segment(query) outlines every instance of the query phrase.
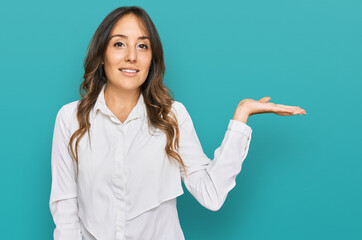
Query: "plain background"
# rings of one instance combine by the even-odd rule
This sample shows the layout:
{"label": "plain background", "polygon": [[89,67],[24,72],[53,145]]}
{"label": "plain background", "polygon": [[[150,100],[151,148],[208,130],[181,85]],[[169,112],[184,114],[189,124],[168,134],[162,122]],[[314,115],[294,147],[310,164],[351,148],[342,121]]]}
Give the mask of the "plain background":
{"label": "plain background", "polygon": [[205,209],[185,190],[185,194],[178,198],[179,216],[186,240],[236,239],[254,240],[277,239],[362,239],[362,128],[361,98],[362,56],[362,2],[358,0],[318,0],[194,1],[47,1],[43,0],[2,2],[0,8],[1,43],[0,48],[1,85],[0,90],[1,173],[0,230],[2,239],[52,239],[54,225],[49,208],[51,177],[51,145],[56,113],[65,104],[79,99],[79,86],[82,80],[85,51],[94,32],[105,16],[115,8],[126,5],[137,5],[143,7],[153,19],[163,43],[166,66],[165,82],[173,92],[175,99],[185,104],[191,116],[205,152],[212,160],[215,149],[220,145],[228,124],[239,101],[245,98],[259,99],[270,95],[270,102],[303,107],[308,115],[282,116],[271,114],[251,115],[247,123],[253,130],[249,153],[236,180],[236,186],[229,194],[222,208],[217,213]]}

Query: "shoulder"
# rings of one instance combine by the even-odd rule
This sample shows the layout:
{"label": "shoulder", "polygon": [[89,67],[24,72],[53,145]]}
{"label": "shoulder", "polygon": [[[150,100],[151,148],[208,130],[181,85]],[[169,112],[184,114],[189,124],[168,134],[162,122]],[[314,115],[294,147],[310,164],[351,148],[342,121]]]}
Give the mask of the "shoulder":
{"label": "shoulder", "polygon": [[58,110],[56,118],[59,121],[70,123],[72,120],[72,118],[76,117],[76,113],[78,105],[78,104],[80,100],[76,100],[65,104]]}
{"label": "shoulder", "polygon": [[185,119],[190,118],[189,114],[184,104],[179,101],[173,100],[172,107],[173,110],[175,114],[177,119],[180,124],[184,122]]}
{"label": "shoulder", "polygon": [[173,100],[172,103],[172,108],[175,113],[175,114],[180,116],[181,115],[186,111],[186,106],[185,108],[184,104],[179,101]]}
{"label": "shoulder", "polygon": [[65,117],[71,115],[75,112],[76,112],[78,105],[78,104],[80,100],[75,100],[77,101],[73,101],[63,105],[58,111],[57,115],[59,115]]}

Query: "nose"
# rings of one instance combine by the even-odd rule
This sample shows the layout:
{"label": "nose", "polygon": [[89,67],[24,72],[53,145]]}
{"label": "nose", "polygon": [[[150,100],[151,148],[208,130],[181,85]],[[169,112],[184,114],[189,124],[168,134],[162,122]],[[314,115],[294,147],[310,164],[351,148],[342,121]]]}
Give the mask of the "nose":
{"label": "nose", "polygon": [[132,62],[136,62],[137,58],[137,54],[136,49],[132,48],[128,48],[128,49],[125,56],[125,61],[128,62],[128,61]]}

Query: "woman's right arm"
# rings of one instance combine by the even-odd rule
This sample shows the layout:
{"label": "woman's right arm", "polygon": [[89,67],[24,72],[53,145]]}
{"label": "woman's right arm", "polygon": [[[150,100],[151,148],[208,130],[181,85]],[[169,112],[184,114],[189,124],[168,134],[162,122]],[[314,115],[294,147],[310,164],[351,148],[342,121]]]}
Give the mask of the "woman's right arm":
{"label": "woman's right arm", "polygon": [[56,227],[54,230],[54,240],[81,240],[82,236],[80,228],[80,224],[78,214],[78,208],[76,187],[75,174],[76,173],[72,163],[72,159],[68,145],[70,137],[70,117],[67,113],[64,105],[57,113],[53,135],[51,158],[51,165],[52,181],[50,199],[49,204],[51,213]]}

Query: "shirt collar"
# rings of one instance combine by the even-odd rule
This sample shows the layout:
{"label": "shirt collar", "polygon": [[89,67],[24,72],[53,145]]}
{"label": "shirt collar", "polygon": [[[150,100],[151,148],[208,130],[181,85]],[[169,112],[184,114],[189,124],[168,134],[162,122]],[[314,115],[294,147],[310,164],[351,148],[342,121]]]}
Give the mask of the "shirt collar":
{"label": "shirt collar", "polygon": [[[104,92],[107,84],[104,84],[97,98],[96,102],[92,111],[92,114],[93,118],[95,117],[98,112],[98,110],[107,115],[111,116],[115,116],[109,109],[106,104],[104,96]],[[148,116],[147,115],[146,103],[145,105],[143,94],[141,93],[134,108],[131,111],[128,116],[126,121],[128,121],[139,118]]]}

